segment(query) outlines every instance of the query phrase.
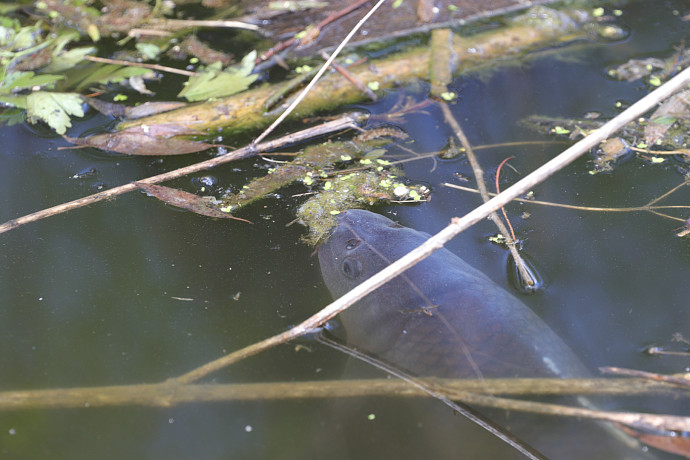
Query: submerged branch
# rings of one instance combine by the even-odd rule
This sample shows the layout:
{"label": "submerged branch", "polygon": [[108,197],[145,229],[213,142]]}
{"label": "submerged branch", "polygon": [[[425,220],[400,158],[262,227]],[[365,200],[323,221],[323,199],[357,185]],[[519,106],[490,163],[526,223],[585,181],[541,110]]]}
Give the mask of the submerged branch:
{"label": "submerged branch", "polygon": [[[190,403],[215,402],[342,398],[374,396],[423,397],[427,393],[402,380],[378,379],[234,384],[198,384],[178,385],[172,382],[148,384],[0,392],[0,411],[17,410],[108,407],[129,405],[167,407]],[[634,396],[655,394],[675,397],[690,397],[690,393],[679,390],[677,386],[662,382],[633,378],[553,379],[418,379],[434,389],[438,393],[450,399],[461,399],[466,393],[517,396],[592,395]]]}
{"label": "submerged branch", "polygon": [[[120,123],[119,130],[141,125],[173,124],[187,126],[198,131],[215,132],[220,129],[232,132],[257,130],[270,124],[279,117],[278,113],[265,113],[264,105],[275,93],[280,91],[282,84],[266,85],[231,96],[174,110],[142,119]],[[550,21],[546,19],[539,25],[524,25],[516,21],[507,27],[453,40],[453,51],[459,62],[457,73],[469,72],[490,62],[498,62],[497,57],[518,56],[530,50],[550,46],[555,42],[586,37],[585,33],[576,27],[573,21]],[[386,89],[405,81],[428,78],[430,54],[428,47],[419,47],[384,59],[376,60],[348,68],[353,77],[365,84],[376,83],[380,89]],[[322,77],[313,90],[309,91],[291,117],[295,119],[349,104],[360,102],[367,96],[336,72]],[[554,16],[561,14],[552,10]]]}
{"label": "submerged branch", "polygon": [[[642,206],[613,208],[611,207],[597,207],[573,205],[521,198],[517,197],[513,200],[523,203],[536,204],[546,206],[594,212],[636,212],[645,211],[653,213],[669,219],[685,222],[683,219],[656,212],[657,210],[666,209],[690,209],[690,205],[653,205],[658,201],[681,187],[689,184],[689,181],[684,181],[670,191]],[[480,193],[479,190],[454,184],[446,183],[442,183],[441,185],[451,188],[474,193]],[[492,196],[498,196],[494,193],[488,193]]]}
{"label": "submerged branch", "polygon": [[[455,135],[461,143],[463,147],[474,173],[480,195],[484,203],[488,202],[490,198],[483,176],[483,170],[477,159],[472,147],[463,131],[461,126],[455,118],[446,103],[441,103],[440,105],[446,121],[452,128]],[[525,263],[516,246],[516,242],[513,238],[505,225],[496,212],[492,212],[489,217],[506,240],[506,245],[512,256],[516,264],[521,278],[527,286],[535,286],[536,282],[530,273],[525,267]],[[509,224],[505,211],[503,211],[506,220]]]}

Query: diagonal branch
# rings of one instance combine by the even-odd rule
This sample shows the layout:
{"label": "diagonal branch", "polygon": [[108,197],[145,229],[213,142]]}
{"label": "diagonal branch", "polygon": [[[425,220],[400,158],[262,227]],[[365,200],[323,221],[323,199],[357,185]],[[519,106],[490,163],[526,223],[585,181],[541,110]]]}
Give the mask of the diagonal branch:
{"label": "diagonal branch", "polygon": [[256,155],[260,153],[267,152],[291,144],[322,135],[356,127],[367,117],[359,113],[351,113],[332,121],[294,133],[289,134],[274,140],[263,142],[259,144],[246,146],[218,157],[165,173],[136,181],[46,209],[14,219],[0,225],[0,234],[14,229],[28,223],[36,221],[118,196],[138,189],[137,182],[147,184],[154,184],[177,178],[197,172],[209,169],[228,162]]}
{"label": "diagonal branch", "polygon": [[182,383],[191,383],[243,359],[316,330],[328,321],[368,294],[429,256],[458,234],[517,198],[565,167],[632,121],[652,109],[660,102],[690,83],[690,66],[670,80],[632,105],[613,119],[498,195],[461,218],[453,218],[450,224],[423,244],[359,285],[312,316],[287,331],[251,345],[210,362],[172,380]]}

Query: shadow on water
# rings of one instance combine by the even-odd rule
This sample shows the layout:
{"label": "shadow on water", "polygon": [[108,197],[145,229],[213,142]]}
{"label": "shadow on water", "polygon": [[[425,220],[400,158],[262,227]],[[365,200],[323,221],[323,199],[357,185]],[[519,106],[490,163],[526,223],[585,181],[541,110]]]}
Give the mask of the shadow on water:
{"label": "shadow on water", "polygon": [[[304,229],[285,225],[293,219],[301,187],[281,191],[282,199],[269,198],[248,208],[242,215],[256,224],[213,221],[173,210],[137,192],[20,228],[0,236],[0,390],[11,390],[158,382],[187,371],[214,358],[288,328],[331,301],[311,249],[298,241]],[[351,404],[352,418],[339,418],[333,402],[299,401],[196,404],[167,409],[131,407],[21,411],[0,413],[0,457],[5,458],[313,458],[326,452],[329,458],[511,458],[514,454],[434,401],[366,397]],[[527,239],[525,250],[546,270],[552,283],[544,293],[524,299],[575,351],[591,370],[606,364],[668,373],[684,371],[688,358],[651,358],[640,351],[651,343],[669,344],[672,333],[689,334],[690,256],[687,240],[672,236],[676,223],[645,213],[600,214],[514,204],[508,208],[513,217],[527,210],[532,217],[512,222]],[[687,26],[673,12],[682,2],[640,2],[625,9],[623,19],[633,32],[626,42],[593,46],[578,52],[573,60],[540,59],[481,78],[460,78],[451,85],[461,98],[452,108],[474,145],[545,138],[518,127],[517,120],[534,113],[577,117],[594,110],[613,117],[616,100],[633,101],[644,93],[643,83],[621,83],[605,78],[602,68],[651,53],[668,54],[686,35]],[[176,167],[180,161],[96,155],[86,150],[56,150],[65,143],[60,138],[40,137],[24,126],[0,128],[3,145],[0,175],[4,200],[0,215],[3,221],[110,187]],[[590,175],[585,158],[534,190],[538,199],[579,205],[612,206],[643,204],[683,181],[675,165],[652,166],[636,160],[621,165],[613,174]],[[311,342],[299,342],[261,354],[214,376],[216,382],[251,382],[334,379],[342,375],[347,358]],[[456,181],[454,173],[472,174],[464,160],[441,161],[433,171],[431,159],[406,164],[407,177],[433,185],[433,201],[420,206],[391,206],[383,212],[408,226],[432,233],[479,204],[479,197],[437,185]],[[505,252],[486,240],[496,229],[484,221],[456,238],[448,247],[505,287]],[[441,149],[451,134],[439,112],[432,109],[399,122],[420,153]],[[512,165],[524,174],[558,153],[560,146],[547,145],[482,151],[479,159],[489,174],[505,156],[515,155]],[[224,185],[241,186],[247,178],[261,173],[260,160],[246,160],[211,173]],[[661,398],[624,400],[626,408],[682,414],[688,412],[687,403]],[[399,99],[396,92],[366,110],[380,113]],[[104,121],[97,116],[74,127],[78,134]],[[192,190],[189,177],[173,184]]]}

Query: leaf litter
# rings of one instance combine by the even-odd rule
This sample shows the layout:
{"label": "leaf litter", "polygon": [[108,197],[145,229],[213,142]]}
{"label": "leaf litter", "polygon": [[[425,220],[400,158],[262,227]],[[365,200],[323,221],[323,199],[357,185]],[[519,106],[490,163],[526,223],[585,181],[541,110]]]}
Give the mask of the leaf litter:
{"label": "leaf litter", "polygon": [[204,197],[191,193],[159,185],[137,182],[137,186],[146,193],[170,205],[209,217],[216,218],[233,219],[249,223],[253,223],[248,220],[232,216],[230,213],[221,211],[218,207],[213,197]]}

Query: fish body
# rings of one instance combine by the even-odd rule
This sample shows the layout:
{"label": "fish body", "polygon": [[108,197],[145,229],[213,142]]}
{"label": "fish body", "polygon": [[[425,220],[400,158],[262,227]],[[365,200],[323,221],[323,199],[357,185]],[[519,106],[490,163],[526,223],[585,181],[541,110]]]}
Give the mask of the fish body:
{"label": "fish body", "polygon": [[[366,296],[340,315],[348,343],[406,371],[419,376],[475,378],[545,377],[580,378],[590,377],[588,370],[563,340],[520,300],[447,249],[440,249],[416,265]],[[385,217],[368,211],[352,209],[338,215],[338,225],[317,251],[323,278],[334,298],[338,298],[426,241],[430,235],[400,225]],[[553,459],[653,459],[652,455],[642,451],[638,443],[610,425],[588,421],[560,420],[557,424],[544,417],[491,411],[491,417],[510,426],[512,430]],[[452,443],[458,443],[458,449],[445,450],[435,458],[454,458],[458,452],[465,452],[475,435],[469,435],[469,439],[455,435]],[[471,458],[497,458],[485,444],[486,453]],[[564,403],[590,405],[586,401],[567,398]]]}
{"label": "fish body", "polygon": [[[589,377],[587,369],[561,338],[521,301],[447,249],[440,249],[401,275],[371,293],[340,316],[349,342],[416,375],[446,377]],[[334,297],[339,297],[427,240],[429,235],[400,225],[385,217],[368,211],[353,209],[339,215],[338,226],[319,250],[319,258],[324,280]]]}

